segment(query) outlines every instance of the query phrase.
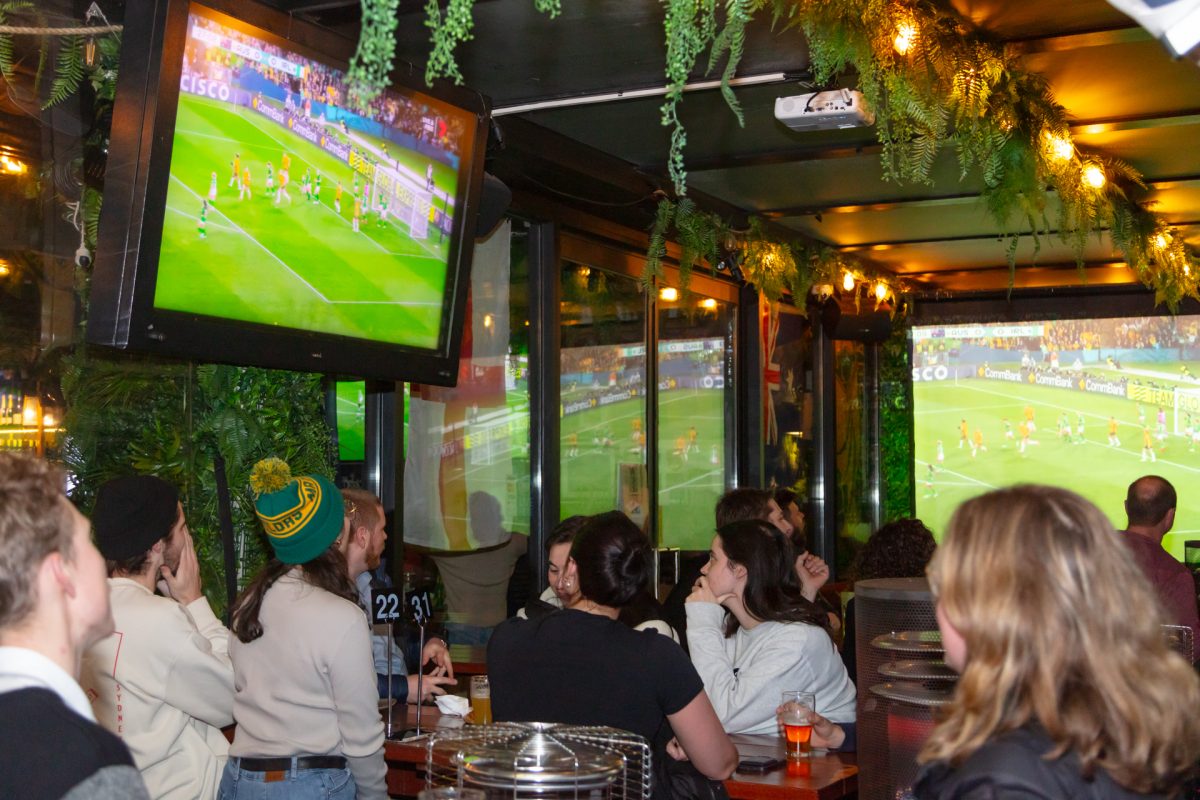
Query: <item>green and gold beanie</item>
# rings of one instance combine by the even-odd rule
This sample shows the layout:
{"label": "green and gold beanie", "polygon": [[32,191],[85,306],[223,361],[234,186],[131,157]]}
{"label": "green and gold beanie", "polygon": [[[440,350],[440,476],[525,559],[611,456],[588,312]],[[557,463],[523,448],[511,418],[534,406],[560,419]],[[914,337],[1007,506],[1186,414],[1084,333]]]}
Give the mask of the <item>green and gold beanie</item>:
{"label": "green and gold beanie", "polygon": [[341,493],[330,479],[318,475],[293,477],[287,464],[279,458],[269,458],[258,462],[250,474],[250,484],[255,496],[255,509],[277,558],[285,564],[302,564],[312,560],[329,548],[341,533],[344,522],[344,505]]}

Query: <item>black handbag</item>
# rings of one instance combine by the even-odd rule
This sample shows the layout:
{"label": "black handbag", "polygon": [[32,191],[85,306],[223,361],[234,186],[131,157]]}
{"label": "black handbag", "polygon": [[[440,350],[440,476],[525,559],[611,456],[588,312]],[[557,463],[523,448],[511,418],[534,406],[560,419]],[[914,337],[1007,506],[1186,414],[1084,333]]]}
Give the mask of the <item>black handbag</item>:
{"label": "black handbag", "polygon": [[654,785],[652,796],[657,800],[731,800],[723,782],[711,779],[704,775],[689,761],[679,761],[660,751],[654,755],[653,771]]}

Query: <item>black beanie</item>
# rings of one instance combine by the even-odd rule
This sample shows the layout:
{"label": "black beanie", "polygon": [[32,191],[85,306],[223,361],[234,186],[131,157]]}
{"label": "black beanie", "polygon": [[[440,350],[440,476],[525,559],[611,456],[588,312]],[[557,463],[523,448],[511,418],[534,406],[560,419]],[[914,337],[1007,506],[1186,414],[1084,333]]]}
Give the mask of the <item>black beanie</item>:
{"label": "black beanie", "polygon": [[110,480],[100,487],[92,516],[92,521],[97,548],[106,560],[119,561],[143,554],[157,542],[168,535],[178,518],[178,491],[173,485],[159,478],[151,476],[129,476]]}

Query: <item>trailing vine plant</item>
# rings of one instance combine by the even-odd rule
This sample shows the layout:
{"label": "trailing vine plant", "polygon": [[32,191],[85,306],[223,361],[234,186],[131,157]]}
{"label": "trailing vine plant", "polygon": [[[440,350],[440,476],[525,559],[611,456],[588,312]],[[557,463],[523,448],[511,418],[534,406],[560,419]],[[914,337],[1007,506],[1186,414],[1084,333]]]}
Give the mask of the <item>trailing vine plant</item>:
{"label": "trailing vine plant", "polygon": [[[1042,237],[1053,231],[1072,247],[1080,267],[1089,236],[1105,233],[1141,281],[1155,290],[1157,300],[1174,309],[1185,296],[1200,298],[1200,263],[1171,226],[1145,202],[1146,188],[1136,170],[1116,160],[1078,150],[1071,140],[1067,115],[1042,77],[1025,69],[1016,49],[996,43],[952,8],[924,0],[672,0],[664,0],[667,90],[661,122],[672,131],[667,167],[678,198],[686,196],[685,130],[678,113],[686,83],[707,51],[709,73],[725,57],[721,90],[741,122],[741,111],[729,85],[744,48],[746,27],[757,13],[769,10],[778,26],[804,31],[816,84],[830,85],[851,71],[875,116],[884,177],[892,181],[929,183],[937,155],[946,147],[954,148],[963,179],[977,173],[983,185],[982,199],[990,215],[1008,235],[1007,260],[1014,270],[1020,233],[1033,232],[1036,256]],[[431,0],[427,23],[433,31],[434,51],[427,69],[427,79],[445,75],[462,81],[452,53],[456,44],[470,38],[472,0],[451,0],[444,18]],[[681,204],[681,209],[660,205],[647,258],[647,279],[658,274],[666,238],[675,230],[680,237],[699,238],[704,215]],[[769,281],[776,279],[777,259],[764,266],[750,263],[757,254],[779,256],[775,248],[751,248],[747,269]],[[801,284],[814,269],[829,271],[832,256],[795,258]],[[727,225],[717,220],[710,227],[717,236]],[[1048,218],[1057,208],[1057,227]],[[695,248],[685,247],[688,262]],[[680,229],[680,218],[693,228]]]}
{"label": "trailing vine plant", "polygon": [[359,40],[347,74],[351,104],[361,108],[373,101],[388,84],[395,53],[395,33],[399,0],[361,0],[362,19]]}
{"label": "trailing vine plant", "polygon": [[[453,52],[459,44],[472,39],[474,0],[449,0],[444,16],[436,0],[427,0],[426,11],[426,25],[431,31],[431,51],[426,68],[426,80],[428,84],[441,77],[453,79],[455,83],[462,84],[463,78]],[[539,12],[546,13],[553,19],[561,13],[561,0],[534,0],[534,6]]]}

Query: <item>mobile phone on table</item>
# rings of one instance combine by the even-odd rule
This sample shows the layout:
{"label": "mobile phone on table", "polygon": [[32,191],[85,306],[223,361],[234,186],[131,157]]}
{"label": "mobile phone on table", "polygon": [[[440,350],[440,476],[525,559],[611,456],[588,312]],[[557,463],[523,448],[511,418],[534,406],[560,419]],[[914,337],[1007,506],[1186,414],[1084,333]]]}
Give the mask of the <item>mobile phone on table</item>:
{"label": "mobile phone on table", "polygon": [[779,768],[784,764],[783,760],[779,758],[771,756],[745,756],[740,759],[737,768],[737,772],[760,774],[766,773]]}

